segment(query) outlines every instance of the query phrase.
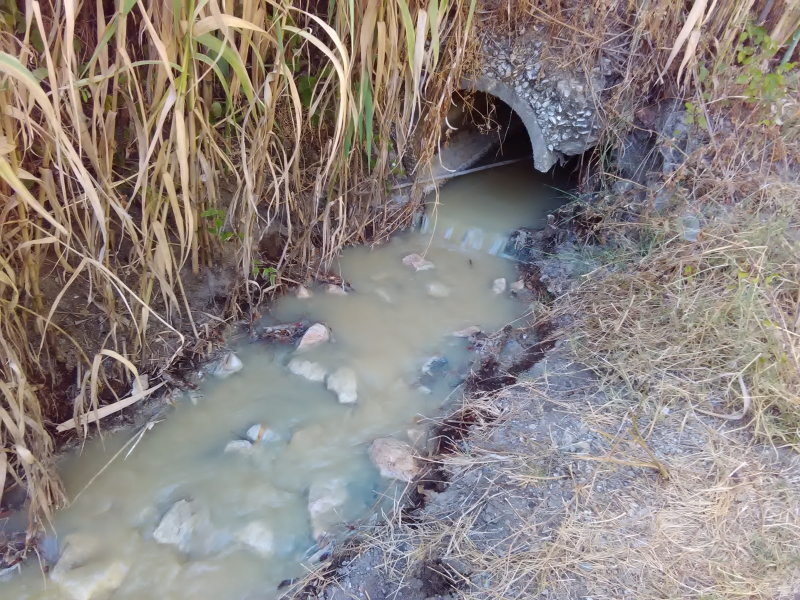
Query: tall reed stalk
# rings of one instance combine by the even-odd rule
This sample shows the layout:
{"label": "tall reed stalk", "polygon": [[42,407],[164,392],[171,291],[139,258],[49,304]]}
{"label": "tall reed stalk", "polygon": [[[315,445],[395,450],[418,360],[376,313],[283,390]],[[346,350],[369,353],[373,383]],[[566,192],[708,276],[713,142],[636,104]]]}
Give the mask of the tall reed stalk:
{"label": "tall reed stalk", "polygon": [[[322,269],[341,247],[402,222],[384,205],[385,180],[404,154],[414,154],[437,134],[438,123],[458,82],[458,71],[475,9],[475,0],[332,0],[328,2],[229,0],[79,2],[30,0],[22,10],[12,1],[0,7],[0,191],[3,201],[0,211],[0,360],[2,372],[0,415],[0,494],[10,479],[28,488],[32,518],[46,517],[66,499],[52,468],[51,420],[66,410],[53,401],[68,398],[67,415],[77,418],[98,408],[100,395],[121,389],[111,383],[134,380],[143,364],[164,369],[179,356],[190,339],[199,337],[185,283],[224,254],[236,256],[240,295],[233,307],[255,302],[311,265]],[[280,257],[267,265],[256,250],[261,237],[275,230],[281,235]],[[82,335],[73,311],[76,297],[99,327],[100,334]]]}

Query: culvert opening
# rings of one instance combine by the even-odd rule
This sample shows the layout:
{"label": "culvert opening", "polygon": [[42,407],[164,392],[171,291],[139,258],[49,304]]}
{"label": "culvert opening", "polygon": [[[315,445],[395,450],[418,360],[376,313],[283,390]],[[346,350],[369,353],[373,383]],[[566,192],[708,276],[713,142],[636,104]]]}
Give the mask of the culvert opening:
{"label": "culvert opening", "polygon": [[[571,160],[544,173],[535,169],[531,139],[528,130],[517,112],[501,99],[486,92],[462,92],[455,93],[442,132],[439,154],[433,160],[434,183],[428,185],[426,206],[419,225],[423,233],[431,232],[461,246],[462,250],[471,249],[501,256],[508,253],[506,248],[510,234],[519,228],[542,229],[547,226],[547,216],[570,200],[569,192],[576,187],[579,162]],[[486,211],[486,203],[496,196],[499,189],[504,197],[502,209]]]}
{"label": "culvert opening", "polygon": [[[451,99],[451,105],[441,131],[441,141],[433,163],[432,179],[441,184],[474,173],[511,164],[522,163],[516,172],[529,174],[531,186],[543,185],[560,190],[571,190],[576,186],[581,156],[572,157],[568,160],[555,163],[545,174],[535,169],[534,160],[534,146],[529,129],[517,111],[499,97],[483,91],[461,91],[455,93]],[[431,183],[427,191],[435,188]]]}

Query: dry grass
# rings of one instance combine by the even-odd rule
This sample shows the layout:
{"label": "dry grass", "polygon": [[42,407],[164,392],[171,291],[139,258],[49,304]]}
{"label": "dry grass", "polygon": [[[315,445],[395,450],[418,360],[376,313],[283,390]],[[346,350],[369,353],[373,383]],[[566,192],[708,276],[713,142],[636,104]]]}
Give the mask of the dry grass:
{"label": "dry grass", "polygon": [[[3,374],[0,434],[0,494],[7,479],[28,487],[32,517],[45,516],[64,499],[51,465],[50,419],[68,404],[67,413],[77,419],[99,407],[101,395],[124,393],[143,367],[156,375],[179,357],[188,343],[204,334],[194,321],[186,288],[192,277],[232,253],[237,264],[237,294],[228,304],[232,317],[243,304],[249,310],[280,287],[322,269],[342,246],[385,234],[411,214],[391,212],[384,202],[385,182],[404,154],[419,154],[438,134],[438,123],[456,84],[476,3],[462,0],[449,3],[370,0],[328,2],[166,3],[129,0],[104,15],[103,3],[29,2],[21,11],[14,2],[3,7],[0,25],[0,175],[2,246],[0,253],[0,362]],[[72,297],[85,298],[95,325],[87,336],[62,313],[75,311]],[[279,238],[276,257],[259,254],[259,243],[270,234]],[[74,378],[74,394],[53,394],[53,387],[69,385]]]}
{"label": "dry grass", "polygon": [[[687,423],[684,415],[676,412],[666,419],[656,411],[642,411],[642,418],[653,419],[646,441],[661,452],[666,439],[703,437],[704,442],[693,450],[663,458],[669,479],[661,478],[655,469],[641,471],[633,480],[622,471],[629,465],[643,465],[649,455],[619,425],[630,421],[630,399],[622,389],[600,391],[598,381],[584,382],[587,395],[576,402],[574,388],[565,393],[558,383],[575,374],[574,362],[534,380],[499,392],[507,401],[499,411],[497,396],[467,400],[466,408],[473,411],[492,410],[492,419],[471,427],[468,451],[437,457],[437,463],[451,475],[450,495],[409,520],[399,509],[379,530],[364,533],[355,551],[379,552],[378,567],[402,599],[405,585],[415,586],[421,564],[435,565],[458,589],[458,597],[480,599],[536,597],[739,598],[793,598],[800,580],[800,481],[797,457],[777,454],[765,446],[754,446],[745,431],[716,427],[712,418],[701,415]],[[601,454],[573,454],[532,436],[517,442],[495,442],[497,429],[509,432],[503,438],[516,437],[536,420],[544,404],[558,407],[559,422],[584,423],[608,436],[609,443]],[[303,583],[312,589],[337,583],[314,573]],[[573,498],[557,505],[548,504],[549,497],[566,489]],[[472,474],[468,483],[459,483]]]}

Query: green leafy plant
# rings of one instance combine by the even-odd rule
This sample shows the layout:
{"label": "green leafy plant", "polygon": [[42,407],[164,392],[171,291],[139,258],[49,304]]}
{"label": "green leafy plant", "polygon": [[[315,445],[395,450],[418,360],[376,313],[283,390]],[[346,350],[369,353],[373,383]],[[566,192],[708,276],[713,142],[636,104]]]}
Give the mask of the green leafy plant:
{"label": "green leafy plant", "polygon": [[208,232],[218,237],[221,241],[226,242],[236,235],[233,231],[224,231],[224,226],[226,214],[222,209],[212,208],[201,213],[201,217],[210,221],[210,225],[207,229]]}
{"label": "green leafy plant", "polygon": [[765,27],[748,24],[745,30],[741,33],[736,51],[736,62],[745,69],[736,79],[736,83],[745,86],[744,94],[749,102],[758,102],[771,103],[786,96],[787,90],[787,74],[794,68],[795,64],[790,62],[782,63],[770,68],[769,63],[778,51],[778,43],[767,34]]}
{"label": "green leafy plant", "polygon": [[706,118],[701,108],[697,108],[692,102],[687,102],[685,105],[686,113],[685,120],[686,126],[696,124],[703,128],[706,128],[707,124]]}
{"label": "green leafy plant", "polygon": [[252,263],[252,272],[254,279],[260,276],[269,280],[271,286],[275,286],[276,279],[278,272],[274,267],[265,265],[265,263],[259,259],[254,259]]}

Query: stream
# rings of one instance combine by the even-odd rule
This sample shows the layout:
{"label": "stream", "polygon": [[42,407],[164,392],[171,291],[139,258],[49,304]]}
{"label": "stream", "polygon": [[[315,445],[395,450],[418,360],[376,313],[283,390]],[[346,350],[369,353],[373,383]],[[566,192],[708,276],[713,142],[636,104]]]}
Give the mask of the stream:
{"label": "stream", "polygon": [[[438,206],[430,206],[413,231],[401,232],[379,248],[356,247],[345,250],[330,269],[353,286],[346,296],[311,287],[312,297],[283,296],[272,306],[262,325],[301,321],[326,324],[332,339],[297,355],[294,346],[240,340],[230,342],[244,368],[226,378],[205,377],[198,395],[185,395],[149,429],[124,431],[89,441],[81,451],[61,457],[60,469],[72,505],[58,514],[44,551],[63,558],[47,575],[34,558],[0,586],[0,599],[98,600],[103,599],[270,599],[280,597],[279,582],[306,574],[308,560],[325,540],[389,508],[401,496],[407,483],[383,477],[370,459],[369,446],[376,438],[391,437],[409,444],[425,444],[425,419],[444,416],[450,403],[457,399],[472,355],[468,339],[451,335],[473,325],[491,333],[526,313],[528,305],[512,298],[508,286],[517,279],[515,264],[502,254],[508,234],[517,226],[544,227],[546,214],[564,201],[527,162],[463,176],[441,189]],[[320,377],[346,368],[355,375],[357,400],[344,405]],[[435,268],[416,270],[402,261],[411,253],[423,255]],[[290,370],[289,361],[310,363],[315,382]],[[501,293],[492,288],[500,277],[508,283]],[[164,521],[169,512],[177,521],[173,532]],[[124,447],[123,451],[104,471],[100,471]]]}

